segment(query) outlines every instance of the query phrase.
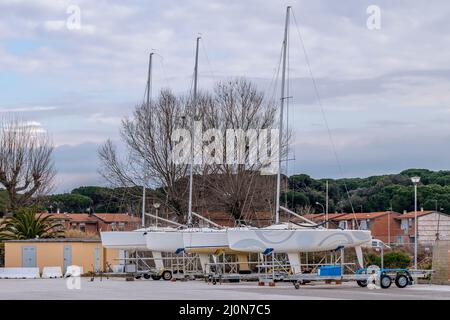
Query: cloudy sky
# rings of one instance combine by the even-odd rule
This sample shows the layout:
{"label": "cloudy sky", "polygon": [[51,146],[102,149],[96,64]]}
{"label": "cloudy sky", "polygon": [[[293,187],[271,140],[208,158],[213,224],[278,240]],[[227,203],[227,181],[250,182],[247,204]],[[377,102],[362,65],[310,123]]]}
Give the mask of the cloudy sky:
{"label": "cloudy sky", "polygon": [[[153,49],[158,53],[154,62],[153,93],[164,87],[171,87],[176,92],[187,93],[190,87],[196,37],[200,32],[203,39],[200,55],[200,87],[207,91],[216,80],[245,76],[257,82],[262,90],[270,91],[270,82],[278,65],[286,5],[292,5],[304,42],[342,170],[338,168],[321,109],[317,102],[295,24],[291,27],[290,64],[291,91],[290,120],[296,136],[292,148],[296,160],[289,163],[289,172],[304,172],[315,177],[366,176],[385,173],[394,173],[410,167],[422,167],[432,169],[450,169],[450,4],[447,0],[421,1],[344,1],[218,0],[185,0],[181,1],[139,0],[122,1],[106,0],[0,0],[0,116],[15,114],[47,130],[53,138],[56,148],[55,160],[58,169],[57,192],[68,191],[75,186],[104,183],[98,174],[97,147],[108,138],[118,141],[120,120],[131,113],[135,105],[143,100],[149,51]],[[367,27],[368,5],[377,5],[381,11],[380,29],[371,30]],[[81,14],[81,28],[75,29],[66,27],[71,14],[71,5],[76,5]]]}

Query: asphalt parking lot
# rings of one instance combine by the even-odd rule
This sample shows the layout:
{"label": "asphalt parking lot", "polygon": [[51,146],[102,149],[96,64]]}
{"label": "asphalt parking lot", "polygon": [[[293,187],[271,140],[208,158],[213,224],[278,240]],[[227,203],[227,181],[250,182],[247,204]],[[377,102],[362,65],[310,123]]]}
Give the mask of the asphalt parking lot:
{"label": "asphalt parking lot", "polygon": [[400,289],[394,286],[388,289],[376,289],[360,288],[354,283],[345,283],[341,285],[329,285],[317,283],[313,285],[305,285],[296,290],[291,283],[279,283],[274,287],[258,287],[256,282],[226,283],[214,285],[201,281],[175,282],[145,280],[127,281],[118,278],[89,281],[89,278],[69,278],[67,279],[0,279],[0,300],[35,299],[55,300],[106,299],[134,300],[139,299],[159,300],[182,299],[216,300],[220,299],[229,300],[241,299],[258,300],[290,300],[294,299],[305,300],[346,299],[371,300],[386,299],[390,300],[401,299],[441,299],[450,300],[450,286],[444,286],[419,284]]}

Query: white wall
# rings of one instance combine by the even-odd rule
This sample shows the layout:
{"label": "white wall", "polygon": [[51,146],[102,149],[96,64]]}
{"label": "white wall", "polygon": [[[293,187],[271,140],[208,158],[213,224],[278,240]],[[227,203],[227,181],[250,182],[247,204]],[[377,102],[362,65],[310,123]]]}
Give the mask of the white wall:
{"label": "white wall", "polygon": [[418,239],[419,243],[424,244],[429,244],[433,243],[436,239],[436,234],[439,228],[439,240],[450,240],[450,216],[434,212],[424,216],[418,217]]}

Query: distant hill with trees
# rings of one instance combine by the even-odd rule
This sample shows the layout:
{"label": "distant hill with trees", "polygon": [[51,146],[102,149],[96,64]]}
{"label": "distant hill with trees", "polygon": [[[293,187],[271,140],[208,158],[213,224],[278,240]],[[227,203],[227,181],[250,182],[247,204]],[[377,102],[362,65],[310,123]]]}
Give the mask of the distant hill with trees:
{"label": "distant hill with trees", "polygon": [[326,190],[326,181],[329,181],[329,212],[351,212],[351,203],[356,212],[382,211],[391,209],[398,212],[405,210],[410,211],[414,209],[414,200],[413,187],[410,177],[419,176],[421,180],[418,190],[418,206],[428,210],[441,209],[445,212],[450,213],[450,171],[433,171],[425,169],[409,169],[396,174],[383,175],[364,178],[326,179],[314,179],[307,175],[303,174],[294,175],[289,178],[289,191],[283,195],[283,201],[287,200],[289,207],[298,209],[308,206],[313,207],[315,212],[321,212],[322,208],[315,203],[325,204]]}
{"label": "distant hill with trees", "polygon": [[[329,181],[329,212],[351,212],[350,198],[355,212],[381,211],[391,209],[398,212],[405,210],[410,211],[414,209],[413,187],[410,178],[415,175],[422,177],[418,190],[418,206],[428,210],[437,209],[450,214],[450,171],[433,171],[425,169],[409,169],[396,174],[373,176],[365,178],[321,179],[315,179],[305,174],[298,174],[290,176],[288,180],[288,191],[282,193],[282,203],[287,203],[288,207],[292,208],[301,213],[313,212],[318,213],[322,212],[322,207],[315,202],[325,205],[326,187],[326,181]],[[62,212],[81,212],[114,213],[121,212],[140,213],[142,189],[138,187],[130,188],[111,188],[95,186],[84,186],[72,190],[70,193],[48,195],[42,203],[42,209],[54,212],[58,209]],[[0,212],[4,212],[8,202],[6,191],[0,189]],[[158,190],[147,190],[147,206],[151,205],[152,192],[158,192]],[[214,199],[215,203],[219,199]]]}

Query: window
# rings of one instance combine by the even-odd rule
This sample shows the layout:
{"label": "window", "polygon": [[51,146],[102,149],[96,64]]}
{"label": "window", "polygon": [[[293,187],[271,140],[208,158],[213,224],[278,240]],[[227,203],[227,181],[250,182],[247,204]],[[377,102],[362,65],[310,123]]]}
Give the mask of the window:
{"label": "window", "polygon": [[339,224],[339,228],[343,229],[347,229],[348,225],[347,221],[340,221]]}
{"label": "window", "polygon": [[123,223],[119,223],[119,231],[124,231],[125,229],[125,224]]}
{"label": "window", "polygon": [[403,244],[403,237],[401,236],[397,236],[397,244]]}
{"label": "window", "polygon": [[368,230],[368,225],[367,220],[363,219],[365,220],[361,220],[360,223],[360,227],[359,225],[360,230]]}
{"label": "window", "polygon": [[116,223],[112,222],[114,223],[111,223],[111,230],[114,231],[115,231],[116,227]]}
{"label": "window", "polygon": [[80,231],[82,232],[86,232],[86,227],[85,223],[80,223],[79,226]]}
{"label": "window", "polygon": [[407,230],[408,228],[408,220],[406,219],[402,219],[401,222],[401,229],[403,230]]}

